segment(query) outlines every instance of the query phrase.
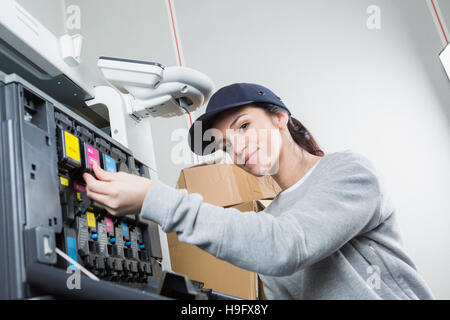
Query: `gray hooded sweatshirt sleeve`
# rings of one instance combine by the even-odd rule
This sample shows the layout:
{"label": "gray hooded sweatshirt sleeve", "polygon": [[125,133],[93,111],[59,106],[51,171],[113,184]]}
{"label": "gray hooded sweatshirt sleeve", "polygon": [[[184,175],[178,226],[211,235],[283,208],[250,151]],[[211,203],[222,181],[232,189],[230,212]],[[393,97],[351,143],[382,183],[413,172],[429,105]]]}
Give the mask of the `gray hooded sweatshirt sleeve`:
{"label": "gray hooded sweatshirt sleeve", "polygon": [[286,194],[280,193],[264,212],[241,212],[233,208],[224,208],[205,203],[200,194],[188,194],[186,190],[172,188],[156,180],[146,196],[140,215],[159,224],[165,232],[177,232],[180,241],[195,245],[218,258],[229,262],[244,269],[257,272],[264,284],[264,290],[268,299],[433,299],[432,294],[418,273],[412,261],[403,250],[395,219],[395,211],[386,194],[374,167],[364,156],[348,150],[325,155],[304,182],[297,188]]}

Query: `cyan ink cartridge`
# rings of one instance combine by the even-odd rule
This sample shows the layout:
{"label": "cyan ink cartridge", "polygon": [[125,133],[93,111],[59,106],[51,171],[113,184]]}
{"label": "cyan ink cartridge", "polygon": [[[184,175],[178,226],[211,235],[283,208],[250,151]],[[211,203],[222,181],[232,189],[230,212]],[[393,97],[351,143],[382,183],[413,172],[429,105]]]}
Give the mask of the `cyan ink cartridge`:
{"label": "cyan ink cartridge", "polygon": [[117,172],[117,167],[115,159],[110,156],[106,154],[103,154],[102,161],[103,159],[103,167],[105,171],[114,173]]}
{"label": "cyan ink cartridge", "polygon": [[[65,247],[66,254],[75,261],[79,263],[79,261],[77,253],[77,239],[76,241],[77,236],[75,230],[70,228],[65,228],[64,231],[64,242],[63,248]],[[77,269],[77,267],[71,263],[69,263],[69,265],[73,270]]]}
{"label": "cyan ink cartridge", "polygon": [[[127,224],[128,223],[122,222],[121,225],[122,229],[122,233],[124,240],[129,240],[129,228]],[[131,242],[130,243],[131,245]],[[126,244],[127,246],[127,243]]]}
{"label": "cyan ink cartridge", "polygon": [[[66,242],[67,252],[68,256],[74,260],[76,262],[78,262],[77,252],[76,243],[76,239],[73,237],[66,237]],[[71,263],[69,265],[71,269],[77,269],[77,267]]]}
{"label": "cyan ink cartridge", "polygon": [[58,129],[59,153],[60,165],[68,169],[73,169],[81,167],[80,143],[79,139],[75,136],[69,132],[64,130]]}
{"label": "cyan ink cartridge", "polygon": [[114,147],[111,147],[111,154],[114,159],[116,159],[116,163],[117,171],[120,171],[130,173],[129,166],[128,168],[127,162],[127,158],[128,158],[126,154],[118,149]]}

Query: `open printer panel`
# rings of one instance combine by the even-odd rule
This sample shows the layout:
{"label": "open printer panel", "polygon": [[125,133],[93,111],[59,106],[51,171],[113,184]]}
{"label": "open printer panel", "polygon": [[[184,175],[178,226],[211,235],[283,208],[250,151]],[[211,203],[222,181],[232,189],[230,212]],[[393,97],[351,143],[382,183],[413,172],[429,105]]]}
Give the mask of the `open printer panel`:
{"label": "open printer panel", "polygon": [[87,121],[17,76],[13,75],[0,84],[0,165],[0,219],[1,237],[0,260],[3,264],[0,268],[0,299],[32,298],[43,293],[27,283],[26,269],[35,263],[43,264],[66,271],[68,277],[74,265],[55,253],[55,246],[99,278],[120,285],[144,290],[150,281],[160,280],[162,275],[161,265],[162,257],[157,224],[139,218],[138,214],[119,218],[109,215],[104,208],[87,197],[82,172],[90,171],[95,161],[104,169],[111,172],[123,171],[150,178],[150,170],[146,165],[134,158],[131,151],[117,142]]}

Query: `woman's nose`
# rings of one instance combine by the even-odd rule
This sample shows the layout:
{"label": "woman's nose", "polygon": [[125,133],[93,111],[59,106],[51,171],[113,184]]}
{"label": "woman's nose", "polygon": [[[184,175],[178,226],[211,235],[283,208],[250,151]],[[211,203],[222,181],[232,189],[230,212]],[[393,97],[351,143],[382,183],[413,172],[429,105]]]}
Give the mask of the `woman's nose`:
{"label": "woman's nose", "polygon": [[233,150],[235,158],[235,163],[240,164],[241,161],[243,165],[243,160],[245,156],[245,152],[247,144],[246,141],[245,137],[242,137],[235,139],[235,143],[233,145]]}

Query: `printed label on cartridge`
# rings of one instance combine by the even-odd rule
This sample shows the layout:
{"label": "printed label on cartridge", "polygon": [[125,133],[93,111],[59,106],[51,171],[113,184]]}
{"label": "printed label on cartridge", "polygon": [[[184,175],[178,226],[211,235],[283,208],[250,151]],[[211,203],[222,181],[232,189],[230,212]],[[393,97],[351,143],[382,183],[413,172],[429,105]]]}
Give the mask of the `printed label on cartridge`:
{"label": "printed label on cartridge", "polygon": [[106,154],[104,154],[104,169],[108,172],[113,172],[113,173],[117,172],[116,164],[115,159]]}
{"label": "printed label on cartridge", "polygon": [[95,148],[86,143],[85,145],[86,147],[86,152],[87,162],[88,168],[92,169],[93,168],[93,164],[96,163],[98,165],[100,165],[99,156],[99,151]]}
{"label": "printed label on cartridge", "polygon": [[80,163],[81,159],[79,145],[79,139],[70,133],[66,131],[64,131],[65,147],[65,152],[66,156],[74,160],[79,163]]}
{"label": "printed label on cartridge", "polygon": [[96,222],[94,213],[88,211],[86,212],[87,222],[89,227],[96,228]]}
{"label": "printed label on cartridge", "polygon": [[[66,237],[67,248],[67,252],[68,256],[74,260],[74,261],[78,262],[77,255],[76,241],[75,238],[71,237]],[[71,263],[69,265],[71,269],[75,270],[77,267]]]}
{"label": "printed label on cartridge", "polygon": [[105,223],[107,232],[112,233],[114,233],[114,225],[111,219],[112,218],[105,217]]}
{"label": "printed label on cartridge", "polygon": [[60,184],[65,186],[68,187],[69,185],[69,180],[66,178],[62,176],[60,176]]}
{"label": "printed label on cartridge", "polygon": [[86,192],[86,186],[81,185],[76,182],[74,182],[73,185],[74,190],[78,191],[79,192]]}

